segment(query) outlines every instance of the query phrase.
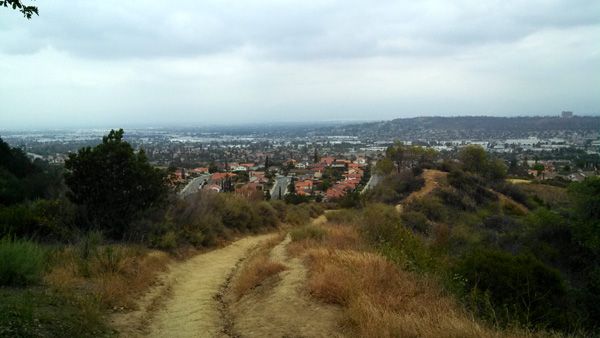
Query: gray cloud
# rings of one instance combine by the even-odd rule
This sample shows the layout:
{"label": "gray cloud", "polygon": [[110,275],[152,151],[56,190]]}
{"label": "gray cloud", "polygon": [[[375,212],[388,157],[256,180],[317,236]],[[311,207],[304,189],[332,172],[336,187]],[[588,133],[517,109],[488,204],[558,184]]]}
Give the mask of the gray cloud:
{"label": "gray cloud", "polygon": [[202,121],[350,119],[377,119],[419,114],[493,113],[498,114],[546,114],[568,109],[583,113],[600,113],[600,99],[595,91],[600,87],[600,15],[600,3],[596,0],[518,0],[346,1],[264,0],[244,1],[220,0],[167,2],[158,0],[102,1],[85,0],[79,1],[54,0],[38,3],[40,16],[28,21],[12,11],[0,8],[0,126],[61,123],[84,124],[88,123]]}
{"label": "gray cloud", "polygon": [[40,4],[42,15],[25,24],[20,18],[10,18],[0,33],[0,50],[6,53],[33,53],[48,46],[87,58],[124,58],[181,57],[229,52],[251,47],[256,53],[265,57],[289,59],[318,58],[349,58],[394,55],[437,55],[470,46],[493,43],[507,43],[521,39],[543,29],[600,24],[600,3],[596,1],[433,1],[423,2],[401,1],[326,1],[313,4],[302,1],[267,2],[203,1],[179,1],[173,6],[171,2],[151,1],[56,1]]}

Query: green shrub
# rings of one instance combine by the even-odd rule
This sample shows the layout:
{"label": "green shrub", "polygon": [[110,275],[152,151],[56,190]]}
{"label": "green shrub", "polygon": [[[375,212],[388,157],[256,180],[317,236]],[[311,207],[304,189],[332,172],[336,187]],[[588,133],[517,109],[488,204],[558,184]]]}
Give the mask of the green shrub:
{"label": "green shrub", "polygon": [[326,231],[320,227],[313,225],[309,224],[302,227],[293,229],[290,233],[291,237],[293,241],[298,241],[308,239],[320,240],[326,235]]}
{"label": "green shrub", "polygon": [[401,217],[405,226],[414,231],[423,234],[429,234],[431,229],[431,224],[423,213],[415,211],[409,211],[402,213]]}
{"label": "green shrub", "polygon": [[452,207],[459,210],[470,211],[476,210],[477,204],[472,198],[468,196],[464,193],[454,188],[450,187],[443,187],[436,189],[436,194],[446,206]]}
{"label": "green shrub", "polygon": [[185,233],[185,237],[187,241],[191,244],[196,247],[200,247],[203,246],[207,239],[203,232],[201,231],[190,231]]}
{"label": "green shrub", "polygon": [[429,219],[433,221],[443,221],[447,216],[446,207],[441,203],[439,199],[435,197],[425,196],[425,197],[411,201],[410,203],[405,206],[405,211],[412,211],[419,212],[426,216]]}
{"label": "green shrub", "polygon": [[481,177],[475,174],[466,172],[460,170],[456,170],[449,173],[447,177],[449,184],[460,191],[464,193],[472,199],[479,205],[485,204],[490,201],[495,201],[499,198],[495,194],[487,189],[485,180]]}
{"label": "green shrub", "polygon": [[0,236],[10,235],[21,238],[25,237],[30,238],[34,237],[46,240],[65,241],[69,241],[75,238],[76,231],[75,227],[76,209],[74,205],[66,200],[36,200],[38,201],[25,203],[4,207],[0,207]]}
{"label": "green shrub", "polygon": [[289,205],[287,210],[285,222],[289,224],[296,225],[300,225],[308,223],[310,220],[310,213],[307,207],[303,205]]}
{"label": "green shrub", "polygon": [[267,202],[262,201],[255,205],[257,215],[259,219],[260,226],[268,228],[274,228],[278,226],[279,222],[277,212],[273,206]]}
{"label": "green shrub", "polygon": [[520,186],[505,181],[496,182],[493,186],[494,190],[503,194],[509,197],[515,201],[524,205],[530,208],[533,207],[526,193],[522,190]]}
{"label": "green shrub", "polygon": [[123,264],[125,256],[126,256],[123,248],[114,246],[105,246],[102,251],[101,249],[95,258],[97,263],[97,272],[104,273],[120,273],[123,268]]}
{"label": "green shrub", "polygon": [[415,176],[413,172],[409,170],[406,170],[401,172],[388,175],[375,187],[368,192],[366,198],[369,201],[382,203],[393,204],[397,203],[408,196],[412,192],[420,189],[424,184],[424,179],[421,177]]}
{"label": "green shrub", "polygon": [[103,236],[101,232],[97,231],[89,231],[81,238],[77,245],[78,260],[79,266],[79,270],[82,276],[89,277],[91,273],[90,268],[90,263],[93,257],[95,257],[97,253],[98,247],[103,241]]}
{"label": "green shrub", "polygon": [[287,213],[287,206],[284,201],[278,200],[272,200],[268,203],[270,203],[276,211],[278,217],[281,222],[285,222]]}
{"label": "green shrub", "polygon": [[565,313],[565,307],[568,303],[566,287],[561,276],[558,271],[547,266],[532,256],[528,255],[512,255],[502,251],[482,249],[475,249],[470,252],[458,262],[455,273],[462,276],[466,300],[470,303],[471,309],[484,318],[493,320],[496,324],[507,325],[515,321],[526,326],[564,328],[568,323]]}
{"label": "green shrub", "polygon": [[33,284],[40,280],[44,267],[45,251],[38,245],[30,241],[13,239],[6,237],[0,240],[0,285],[7,286],[25,286]]}
{"label": "green shrub", "polygon": [[158,248],[166,250],[171,250],[176,248],[177,247],[178,237],[176,233],[176,232],[171,230],[171,231],[166,232],[165,234],[160,237],[160,241],[158,243]]}
{"label": "green shrub", "polygon": [[225,227],[235,230],[244,231],[258,227],[257,226],[256,221],[257,217],[254,210],[248,201],[237,197],[228,196],[227,202],[225,203],[223,212],[222,213],[222,221]]}
{"label": "green shrub", "polygon": [[307,203],[306,206],[308,209],[310,216],[310,217],[315,218],[323,214],[324,213],[324,209],[323,208],[320,204],[314,203]]}
{"label": "green shrub", "polygon": [[430,251],[422,239],[418,237],[410,230],[406,227],[402,225],[400,217],[394,207],[378,204],[372,204],[365,208],[360,222],[363,226],[363,232],[368,239],[379,248],[382,253],[391,260],[407,269],[412,270],[426,271],[435,267],[434,261]]}
{"label": "green shrub", "polygon": [[36,287],[19,289],[9,288],[0,288],[0,337],[110,337],[114,335],[113,330],[106,325],[102,311],[91,297],[85,297],[60,294],[51,290]]}

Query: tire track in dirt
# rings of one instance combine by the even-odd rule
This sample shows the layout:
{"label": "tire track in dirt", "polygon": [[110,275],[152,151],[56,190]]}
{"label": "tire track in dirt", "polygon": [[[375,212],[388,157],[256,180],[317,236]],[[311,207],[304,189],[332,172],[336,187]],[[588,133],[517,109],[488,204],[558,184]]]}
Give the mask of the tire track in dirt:
{"label": "tire track in dirt", "polygon": [[150,290],[151,299],[146,302],[152,305],[135,315],[122,314],[113,321],[124,337],[228,337],[227,326],[232,327],[231,323],[227,324],[223,317],[223,304],[219,297],[227,287],[228,282],[242,260],[263,241],[274,235],[268,234],[243,238],[223,248],[200,254],[181,263],[174,264],[171,268],[162,285],[157,286],[155,290]]}
{"label": "tire track in dirt", "polygon": [[[260,286],[231,307],[234,318],[235,331],[246,337],[342,337],[340,326],[342,315],[341,309],[337,306],[324,304],[314,301],[307,292],[306,287],[308,270],[304,265],[301,258],[288,256],[287,247],[292,237],[288,234],[285,239],[273,248],[270,253],[270,259],[286,265],[288,269],[279,273],[278,278]],[[326,218],[322,216],[312,221],[317,224],[324,222]]]}

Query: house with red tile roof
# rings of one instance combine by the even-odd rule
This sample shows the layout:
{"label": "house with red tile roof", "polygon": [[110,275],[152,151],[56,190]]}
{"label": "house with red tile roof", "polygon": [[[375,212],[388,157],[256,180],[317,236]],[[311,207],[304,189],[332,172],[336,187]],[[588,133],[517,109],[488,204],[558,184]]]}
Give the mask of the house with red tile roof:
{"label": "house with red tile roof", "polygon": [[209,173],[209,171],[208,167],[198,167],[191,170],[193,173],[202,174]]}
{"label": "house with red tile roof", "polygon": [[295,186],[296,192],[299,195],[310,195],[312,194],[313,186],[313,181],[309,179],[305,179],[307,180],[299,181],[295,182]]}
{"label": "house with red tile roof", "polygon": [[330,166],[337,160],[333,157],[328,156],[326,157],[322,157],[320,161],[321,164],[325,164],[326,166]]}
{"label": "house with red tile roof", "polygon": [[346,194],[346,190],[341,186],[339,185],[335,185],[327,190],[325,195],[328,200],[332,200],[337,199],[342,197]]}
{"label": "house with red tile roof", "polygon": [[221,182],[227,178],[229,178],[237,176],[236,174],[232,173],[213,173],[211,176],[211,181],[216,184],[220,184]]}

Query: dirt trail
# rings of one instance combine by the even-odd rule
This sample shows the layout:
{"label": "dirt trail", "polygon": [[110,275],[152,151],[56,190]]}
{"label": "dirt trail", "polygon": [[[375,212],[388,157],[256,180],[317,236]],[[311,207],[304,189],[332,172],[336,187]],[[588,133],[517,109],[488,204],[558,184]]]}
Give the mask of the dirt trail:
{"label": "dirt trail", "polygon": [[232,274],[239,262],[247,256],[251,250],[273,235],[259,235],[238,240],[226,247],[198,255],[184,262],[173,265],[169,273],[163,277],[163,281],[146,295],[141,301],[141,309],[133,313],[117,315],[112,322],[120,331],[122,336],[131,337],[139,336],[158,337],[214,337],[227,336],[223,331],[224,325],[220,311],[220,304],[216,297],[222,286]]}
{"label": "dirt trail", "polygon": [[437,170],[429,169],[424,169],[422,176],[425,180],[424,185],[421,189],[412,193],[405,199],[401,203],[396,205],[396,210],[400,213],[402,213],[404,204],[427,195],[437,188],[439,185],[440,180],[446,177],[448,173]]}
{"label": "dirt trail", "polygon": [[[336,306],[322,304],[312,300],[305,290],[307,275],[307,269],[299,258],[288,257],[287,246],[291,241],[289,233],[284,240],[272,249],[270,253],[270,258],[286,265],[288,269],[280,273],[278,280],[274,280],[259,287],[250,294],[245,296],[236,304],[232,308],[235,331],[239,333],[244,337],[342,337],[339,325],[342,318],[342,310]],[[325,221],[325,216],[314,219],[314,223],[320,223]]]}

